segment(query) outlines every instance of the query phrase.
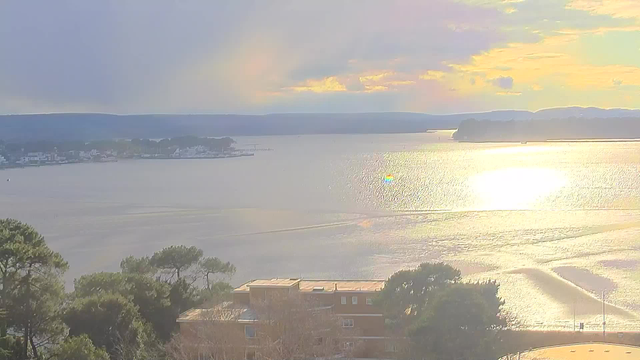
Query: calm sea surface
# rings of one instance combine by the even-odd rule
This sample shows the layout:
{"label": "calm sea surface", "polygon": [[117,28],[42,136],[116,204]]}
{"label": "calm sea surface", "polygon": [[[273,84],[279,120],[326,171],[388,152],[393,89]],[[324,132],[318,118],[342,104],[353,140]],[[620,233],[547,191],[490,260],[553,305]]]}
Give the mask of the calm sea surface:
{"label": "calm sea surface", "polygon": [[[0,217],[14,217],[32,224],[45,235],[48,243],[71,263],[67,281],[87,272],[117,270],[120,260],[129,255],[144,256],[171,244],[196,245],[206,253],[232,262],[239,268],[233,283],[259,277],[354,278],[384,278],[395,271],[427,261],[445,261],[461,269],[467,280],[498,279],[507,309],[528,327],[572,329],[574,308],[577,320],[586,322],[587,329],[600,330],[601,293],[606,290],[608,330],[640,329],[640,142],[599,143],[460,144],[448,140],[450,133],[428,134],[303,136],[237,138],[239,148],[270,148],[274,151],[257,151],[254,157],[207,160],[140,160],[101,164],[81,164],[0,171]],[[393,181],[383,181],[391,173]]]}

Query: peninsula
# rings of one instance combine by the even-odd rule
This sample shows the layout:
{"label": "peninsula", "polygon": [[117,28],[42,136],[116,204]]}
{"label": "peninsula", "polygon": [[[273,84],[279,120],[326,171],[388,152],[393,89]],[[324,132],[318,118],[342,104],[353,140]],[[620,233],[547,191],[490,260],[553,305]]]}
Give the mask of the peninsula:
{"label": "peninsula", "polygon": [[86,162],[114,162],[120,159],[208,159],[252,156],[253,154],[233,147],[235,141],[229,137],[219,138],[209,138],[190,136],[183,136],[158,140],[146,139],[118,140],[108,140],[87,142],[73,141],[55,142],[51,141],[17,142],[4,143],[0,140],[0,169],[5,168],[50,165],[57,165]]}
{"label": "peninsula", "polygon": [[586,140],[590,139],[609,140],[640,139],[640,117],[602,118],[583,118],[572,117],[545,120],[497,121],[468,119],[461,122],[457,130],[453,135],[453,139],[465,142],[516,142],[562,140]]}

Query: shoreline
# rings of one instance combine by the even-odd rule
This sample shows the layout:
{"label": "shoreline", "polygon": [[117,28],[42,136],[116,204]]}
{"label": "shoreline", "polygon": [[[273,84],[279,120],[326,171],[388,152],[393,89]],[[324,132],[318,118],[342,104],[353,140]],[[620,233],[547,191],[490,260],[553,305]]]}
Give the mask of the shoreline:
{"label": "shoreline", "polygon": [[592,139],[557,139],[535,140],[461,140],[451,139],[460,143],[476,143],[480,144],[485,143],[510,143],[514,144],[541,143],[631,143],[640,142],[640,138],[626,139],[603,139],[596,138]]}
{"label": "shoreline", "polygon": [[190,157],[186,158],[164,157],[145,157],[123,158],[106,161],[76,161],[60,163],[25,164],[18,164],[0,165],[0,171],[4,170],[17,169],[34,168],[50,166],[59,166],[77,164],[101,164],[118,162],[121,160],[206,160],[221,159],[253,156],[256,154],[250,153],[245,154],[238,154],[219,156],[212,156]]}
{"label": "shoreline", "polygon": [[235,154],[219,156],[207,156],[181,157],[163,157],[165,156],[159,157],[156,156],[152,157],[137,157],[130,160],[187,160],[218,159],[231,158],[244,157],[253,156],[256,154],[250,153],[244,154]]}

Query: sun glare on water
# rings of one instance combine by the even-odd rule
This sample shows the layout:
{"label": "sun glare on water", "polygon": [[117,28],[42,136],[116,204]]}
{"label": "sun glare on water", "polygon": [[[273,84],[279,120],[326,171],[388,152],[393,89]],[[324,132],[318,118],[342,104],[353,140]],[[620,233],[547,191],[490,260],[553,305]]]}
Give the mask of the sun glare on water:
{"label": "sun glare on water", "polygon": [[476,204],[479,209],[494,210],[523,210],[536,208],[536,204],[566,185],[567,181],[566,177],[559,171],[547,168],[506,168],[482,173],[470,178],[470,185],[477,199]]}

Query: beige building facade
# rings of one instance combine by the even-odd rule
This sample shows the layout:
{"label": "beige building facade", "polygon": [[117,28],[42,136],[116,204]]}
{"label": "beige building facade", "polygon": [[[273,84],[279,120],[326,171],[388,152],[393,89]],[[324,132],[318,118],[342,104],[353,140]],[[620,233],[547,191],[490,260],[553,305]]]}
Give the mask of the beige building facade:
{"label": "beige building facade", "polygon": [[[258,338],[259,325],[260,320],[255,309],[267,299],[292,295],[297,295],[316,304],[314,309],[328,312],[338,324],[340,346],[353,357],[368,358],[392,358],[397,347],[396,343],[392,338],[385,336],[385,319],[381,310],[374,303],[374,298],[384,287],[385,280],[311,280],[291,278],[289,279],[270,279],[252,280],[234,289],[232,301],[223,303],[211,309],[192,309],[182,314],[178,320],[182,336],[194,338],[198,330],[207,324],[223,324],[228,331],[221,331],[221,336],[229,336],[233,333],[243,335],[247,340],[244,352],[244,359],[251,360],[259,356],[260,344],[251,345],[251,338]],[[322,339],[318,338],[320,344]]]}

